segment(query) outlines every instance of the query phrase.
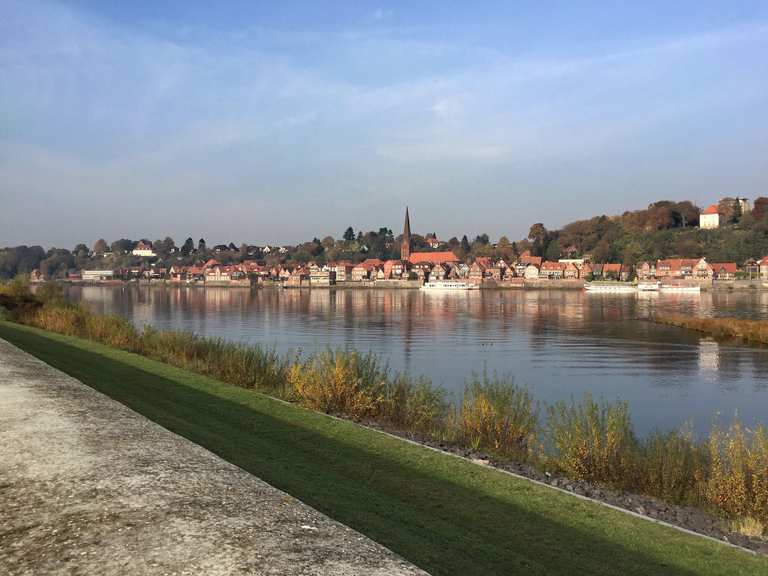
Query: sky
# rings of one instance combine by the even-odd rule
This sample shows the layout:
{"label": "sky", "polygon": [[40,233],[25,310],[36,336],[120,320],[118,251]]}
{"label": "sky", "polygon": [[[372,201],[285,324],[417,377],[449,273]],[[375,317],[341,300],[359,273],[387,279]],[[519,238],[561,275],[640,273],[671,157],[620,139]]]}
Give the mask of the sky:
{"label": "sky", "polygon": [[399,232],[407,204],[414,233],[436,232],[442,237],[483,234],[519,239],[535,221],[553,229],[576,219],[642,208],[659,199],[691,199],[703,207],[723,196],[768,196],[768,3],[763,1],[529,2],[318,2],[74,1],[0,0],[0,246],[22,244],[65,247],[98,239],[203,237],[210,243],[290,244],[328,235],[340,237],[347,226],[367,230],[387,226]]}

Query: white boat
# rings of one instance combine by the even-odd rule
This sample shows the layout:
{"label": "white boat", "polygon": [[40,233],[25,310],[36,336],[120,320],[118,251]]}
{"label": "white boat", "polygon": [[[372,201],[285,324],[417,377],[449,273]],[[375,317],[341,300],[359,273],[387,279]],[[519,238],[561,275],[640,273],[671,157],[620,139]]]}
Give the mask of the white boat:
{"label": "white boat", "polygon": [[661,285],[661,283],[657,281],[658,282],[639,282],[637,286],[637,291],[648,292],[659,292]]}
{"label": "white boat", "polygon": [[660,287],[660,291],[666,293],[700,293],[701,289],[700,285],[666,285],[662,284]]}
{"label": "white boat", "polygon": [[452,291],[475,290],[479,289],[479,285],[462,281],[454,280],[435,280],[427,282],[421,286],[421,290],[442,291]]}
{"label": "white boat", "polygon": [[591,293],[634,293],[637,291],[637,287],[631,283],[613,282],[598,283],[592,282],[584,285],[585,290]]}

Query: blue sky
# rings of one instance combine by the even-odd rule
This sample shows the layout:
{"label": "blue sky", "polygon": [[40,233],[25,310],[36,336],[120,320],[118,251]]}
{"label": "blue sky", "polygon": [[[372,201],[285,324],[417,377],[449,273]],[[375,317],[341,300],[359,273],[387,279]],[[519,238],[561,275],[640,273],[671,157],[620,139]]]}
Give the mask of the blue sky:
{"label": "blue sky", "polygon": [[691,199],[703,206],[725,195],[768,196],[768,4],[764,2],[534,2],[270,3],[248,2],[0,2],[0,244],[36,243],[69,247],[98,239],[204,236],[209,242],[289,243],[358,228],[400,227],[404,205],[410,205],[415,232],[522,237],[534,221],[553,228],[577,218],[643,207],[657,199]]}

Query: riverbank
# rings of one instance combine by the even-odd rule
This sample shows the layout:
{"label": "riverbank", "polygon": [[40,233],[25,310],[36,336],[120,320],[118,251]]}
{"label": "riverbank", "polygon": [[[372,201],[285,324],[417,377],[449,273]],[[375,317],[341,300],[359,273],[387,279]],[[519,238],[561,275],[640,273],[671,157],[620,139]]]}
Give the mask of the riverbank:
{"label": "riverbank", "polygon": [[143,357],[89,341],[2,321],[0,335],[43,360],[256,475],[336,519],[360,531],[433,574],[490,574],[525,570],[531,574],[572,574],[575,568],[589,574],[755,574],[768,569],[768,560],[585,501],[462,459],[451,457],[345,421],[336,419]]}
{"label": "riverbank", "polygon": [[678,315],[667,315],[663,317],[650,317],[651,321],[656,323],[675,326],[688,329],[707,334],[719,339],[738,339],[746,342],[768,344],[768,321],[733,318],[707,318]]}
{"label": "riverbank", "polygon": [[[351,351],[327,351],[308,356],[281,355],[257,346],[242,345],[181,332],[158,331],[146,326],[141,331],[120,317],[95,315],[84,307],[65,304],[52,285],[39,294],[38,308],[13,314],[28,324],[74,336],[81,336],[176,365],[246,388],[251,388],[327,413],[375,425],[400,434],[462,450],[485,450],[504,463],[520,463],[572,484],[582,483],[618,489],[626,507],[637,509],[637,497],[624,498],[624,494],[642,494],[668,502],[665,510],[648,499],[650,514],[720,537],[735,538],[734,531],[758,537],[768,522],[768,439],[762,426],[745,427],[737,420],[724,428],[715,421],[707,434],[695,437],[685,428],[635,437],[626,403],[597,403],[587,394],[582,400],[550,404],[535,401],[529,389],[514,385],[509,379],[479,375],[469,381],[459,405],[449,400],[445,389],[433,387],[431,380],[390,373],[376,357]],[[730,519],[697,521],[671,504],[695,505]],[[8,287],[24,294],[24,285]]]}
{"label": "riverbank", "polygon": [[186,439],[172,433],[117,402],[0,339],[0,510],[0,573],[6,576],[29,574],[110,574],[133,575],[200,574],[224,576],[252,573],[326,575],[416,576],[424,573],[377,544]]}

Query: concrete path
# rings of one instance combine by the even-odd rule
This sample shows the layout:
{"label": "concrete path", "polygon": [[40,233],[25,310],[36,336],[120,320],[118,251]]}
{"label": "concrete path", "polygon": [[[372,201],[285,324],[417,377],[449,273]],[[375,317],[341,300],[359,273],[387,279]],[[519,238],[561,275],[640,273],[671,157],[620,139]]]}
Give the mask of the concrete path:
{"label": "concrete path", "polygon": [[202,448],[170,432],[0,339],[0,574],[113,574],[214,575],[237,574],[409,575],[424,573],[369,539],[329,518]]}

